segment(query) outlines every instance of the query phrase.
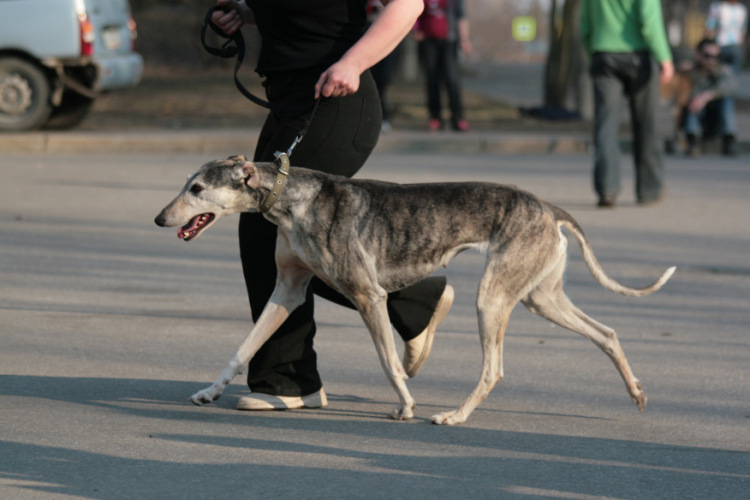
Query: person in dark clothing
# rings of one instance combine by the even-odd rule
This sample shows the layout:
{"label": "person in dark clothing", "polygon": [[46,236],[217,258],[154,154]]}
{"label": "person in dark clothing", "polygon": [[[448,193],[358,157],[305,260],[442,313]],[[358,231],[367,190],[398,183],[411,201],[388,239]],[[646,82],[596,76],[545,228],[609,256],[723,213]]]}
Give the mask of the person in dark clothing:
{"label": "person in dark clothing", "polygon": [[732,98],[738,88],[734,72],[729,66],[720,62],[720,46],[712,39],[703,39],[696,48],[694,66],[688,75],[691,83],[691,94],[683,112],[688,156],[697,156],[699,145],[698,138],[701,137],[705,140],[718,133],[722,139],[722,154],[732,156],[736,154],[736,122]]}
{"label": "person in dark clothing", "polygon": [[445,83],[451,115],[451,123],[454,130],[464,132],[469,130],[469,125],[464,115],[464,111],[459,61],[459,53],[470,54],[472,50],[469,38],[469,23],[465,13],[463,0],[423,0],[425,7],[415,26],[414,36],[420,43],[420,54],[425,71],[427,102],[429,117],[428,127],[432,132],[443,128],[441,105],[441,88]]}
{"label": "person in dark clothing", "polygon": [[[257,25],[262,42],[256,71],[264,78],[268,101],[283,108],[270,111],[261,131],[253,161],[272,161],[276,151],[286,151],[310,117],[316,99],[321,99],[304,137],[290,156],[293,165],[351,177],[360,169],[375,146],[380,132],[382,116],[376,87],[368,69],[394,49],[412,27],[422,8],[422,0],[383,0],[384,9],[370,27],[366,28],[366,0],[246,0],[219,0],[217,5],[229,7],[228,13],[214,12],[212,21],[228,35],[248,24]],[[326,406],[326,398],[318,372],[313,342],[316,326],[313,318],[314,294],[353,308],[345,298],[318,280],[313,280],[305,303],[297,309],[251,360],[247,379],[251,394],[239,399],[237,408],[244,410],[268,410]],[[442,277],[431,277],[389,296],[388,307],[392,323],[405,342],[404,367],[409,376],[416,375],[430,351],[435,330],[449,310],[453,300],[453,290]],[[275,251],[276,227],[258,214],[243,213],[239,225],[240,253],[253,319],[257,320],[274,289],[276,276]]]}

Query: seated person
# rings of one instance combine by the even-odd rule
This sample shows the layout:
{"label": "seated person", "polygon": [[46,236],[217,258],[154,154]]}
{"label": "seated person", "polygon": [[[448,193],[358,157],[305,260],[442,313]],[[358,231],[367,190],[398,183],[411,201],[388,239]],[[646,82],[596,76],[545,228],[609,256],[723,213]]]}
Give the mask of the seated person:
{"label": "seated person", "polygon": [[714,40],[704,39],[698,44],[695,55],[695,63],[689,74],[691,89],[690,96],[683,112],[684,119],[683,126],[687,141],[687,155],[694,156],[699,152],[697,139],[700,134],[704,141],[720,134],[722,138],[722,155],[736,155],[736,127],[733,96],[737,87],[736,80],[731,68],[719,62],[720,49]]}

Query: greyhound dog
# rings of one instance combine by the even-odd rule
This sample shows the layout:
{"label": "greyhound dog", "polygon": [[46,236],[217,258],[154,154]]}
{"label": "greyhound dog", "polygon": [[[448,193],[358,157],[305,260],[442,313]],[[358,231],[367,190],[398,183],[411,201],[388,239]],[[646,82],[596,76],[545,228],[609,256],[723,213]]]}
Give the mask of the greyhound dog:
{"label": "greyhound dog", "polygon": [[534,313],[590,339],[609,356],[624,381],[632,401],[642,410],[647,402],[640,383],[633,374],[614,331],[587,316],[569,301],[562,287],[568,241],[560,229],[564,227],[577,239],[590,272],[604,288],[628,296],[645,296],[661,288],[675,271],[673,266],[652,284],[642,288],[626,288],[607,275],[598,263],[578,223],[565,211],[513,186],[484,183],[434,183],[403,185],[370,180],[355,180],[297,167],[285,170],[276,163],[253,163],[240,155],[207,163],[191,176],[179,194],[154,220],[161,227],[182,226],[177,235],[188,242],[198,236],[221,217],[238,212],[260,212],[278,227],[275,257],[278,269],[276,287],[264,311],[215,383],[189,398],[197,406],[214,401],[295,308],[303,303],[309,282],[314,274],[348,298],[357,308],[374,341],[384,372],[398,395],[401,404],[388,415],[395,420],[411,419],[416,405],[405,384],[407,377],[396,351],[386,305],[387,294],[419,281],[450,261],[459,252],[474,248],[487,253],[486,266],[478,288],[477,304],[483,363],[479,383],[460,408],[432,416],[433,424],[462,424],[503,377],[503,340],[510,313],[519,300]]}

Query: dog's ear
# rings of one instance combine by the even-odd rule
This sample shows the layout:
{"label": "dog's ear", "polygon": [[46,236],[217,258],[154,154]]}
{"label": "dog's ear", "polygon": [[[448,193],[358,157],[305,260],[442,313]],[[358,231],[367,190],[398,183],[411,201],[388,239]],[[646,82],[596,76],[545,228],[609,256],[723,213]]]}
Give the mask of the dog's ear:
{"label": "dog's ear", "polygon": [[256,189],[259,187],[260,183],[259,175],[256,166],[251,162],[245,162],[242,168],[244,179],[245,184],[252,189]]}

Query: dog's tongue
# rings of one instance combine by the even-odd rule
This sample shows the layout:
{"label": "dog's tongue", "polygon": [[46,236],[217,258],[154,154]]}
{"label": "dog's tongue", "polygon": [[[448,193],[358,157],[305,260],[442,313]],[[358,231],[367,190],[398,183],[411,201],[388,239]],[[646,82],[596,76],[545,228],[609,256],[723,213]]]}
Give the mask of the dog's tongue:
{"label": "dog's tongue", "polygon": [[184,239],[194,230],[198,227],[201,216],[200,215],[195,217],[185,225],[180,228],[177,234],[179,239]]}

